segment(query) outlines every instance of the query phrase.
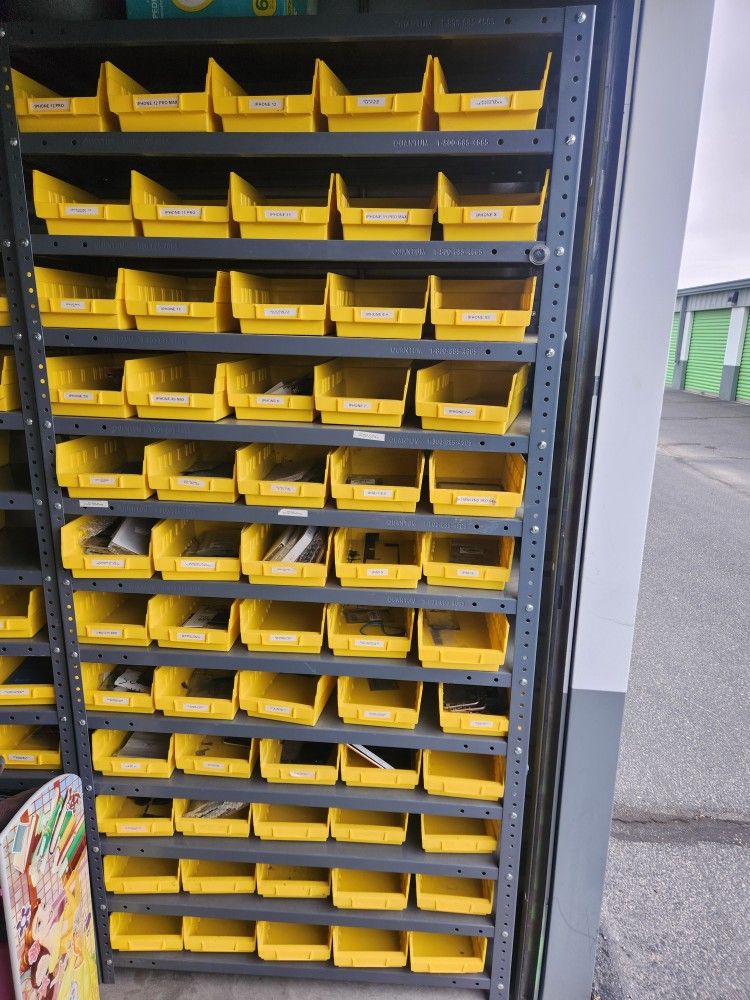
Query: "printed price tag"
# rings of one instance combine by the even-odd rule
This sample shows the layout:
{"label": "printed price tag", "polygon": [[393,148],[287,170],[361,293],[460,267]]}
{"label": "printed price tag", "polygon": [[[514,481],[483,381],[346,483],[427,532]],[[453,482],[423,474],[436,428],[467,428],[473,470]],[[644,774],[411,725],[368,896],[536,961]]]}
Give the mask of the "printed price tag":
{"label": "printed price tag", "polygon": [[362,713],[364,718],[386,720],[392,718],[392,712],[381,710],[366,710]]}
{"label": "printed price tag", "polygon": [[205,642],[207,638],[206,634],[201,632],[191,632],[182,630],[176,632],[175,635],[176,640],[191,642]]}
{"label": "printed price tag", "polygon": [[378,442],[384,442],[387,436],[383,433],[355,430],[352,435],[354,439],[377,441]]}
{"label": "printed price tag", "polygon": [[214,761],[202,760],[200,763],[201,768],[205,770],[223,771],[227,769],[227,765],[225,763],[218,761]]}
{"label": "printed price tag", "polygon": [[310,770],[302,770],[297,769],[289,771],[289,776],[296,779],[310,780],[315,778],[315,772]]}
{"label": "printed price tag", "polygon": [[64,299],[58,301],[59,308],[64,311],[86,311],[86,303],[82,300]]}
{"label": "printed price tag", "polygon": [[16,762],[33,762],[35,758],[33,755],[10,752],[5,755],[8,760]]}
{"label": "printed price tag", "polygon": [[477,96],[472,96],[469,103],[470,109],[501,108],[505,108],[509,107],[509,97],[501,95],[479,95]]}
{"label": "printed price tag", "polygon": [[288,208],[265,208],[263,211],[263,219],[271,221],[297,221],[300,217],[300,210]]}
{"label": "printed price tag", "polygon": [[130,703],[128,698],[123,696],[114,696],[106,695],[101,698],[103,704],[112,705],[128,706]]}
{"label": "printed price tag", "polygon": [[89,478],[91,485],[104,486],[113,486],[116,482],[116,477],[107,475],[91,475]]}
{"label": "printed price tag", "polygon": [[174,108],[179,108],[179,95],[176,94],[172,95],[148,96],[135,96],[133,102],[134,108],[138,110],[156,110]]}
{"label": "printed price tag", "polygon": [[396,317],[395,310],[391,309],[359,309],[359,319],[367,321],[393,321]]}
{"label": "printed price tag", "polygon": [[125,558],[89,557],[89,565],[91,568],[112,569],[125,569]]}
{"label": "printed price tag", "polygon": [[94,393],[92,391],[84,390],[64,390],[62,396],[64,401],[93,401],[94,397]]}
{"label": "printed price tag", "polygon": [[386,96],[362,95],[357,97],[357,106],[365,108],[382,108],[386,106]]}
{"label": "printed price tag", "polygon": [[269,641],[275,643],[292,643],[296,642],[296,635],[283,633],[271,633],[269,636]]}
{"label": "printed price tag", "polygon": [[121,638],[123,635],[123,628],[99,628],[93,627],[89,629],[89,637],[106,638]]}
{"label": "printed price tag", "polygon": [[199,703],[183,702],[181,706],[183,710],[193,712],[207,713],[209,709],[208,703]]}
{"label": "printed price tag", "polygon": [[189,307],[187,303],[169,303],[159,302],[154,304],[154,312],[158,315],[188,315]]}
{"label": "printed price tag", "polygon": [[279,516],[285,516],[305,518],[309,516],[309,511],[305,509],[281,508],[277,511]]}
{"label": "printed price tag", "polygon": [[442,407],[442,412],[444,416],[463,417],[477,417],[477,407],[455,406],[446,405]]}
{"label": "printed price tag", "polygon": [[381,639],[377,639],[355,638],[353,644],[355,648],[381,649],[385,648],[385,641]]}
{"label": "printed price tag", "polygon": [[493,312],[464,312],[460,313],[460,321],[466,323],[490,323],[497,322],[498,316],[497,312],[491,311]]}
{"label": "printed price tag", "polygon": [[100,207],[96,205],[85,205],[67,204],[62,206],[64,216],[71,217],[97,217],[100,213]]}
{"label": "printed price tag", "polygon": [[139,824],[130,823],[119,825],[118,832],[123,833],[129,833],[133,834],[138,833],[144,833],[148,830],[146,824]]}
{"label": "printed price tag", "polygon": [[392,499],[394,495],[394,490],[385,488],[374,488],[368,487],[361,490],[361,494],[363,498],[386,499]]}
{"label": "printed price tag", "polygon": [[188,477],[178,477],[176,480],[177,485],[184,488],[193,489],[204,489],[208,482],[204,479]]}
{"label": "printed price tag", "polygon": [[179,562],[180,569],[187,570],[195,570],[216,571],[216,560],[187,558],[181,558]]}
{"label": "printed price tag", "polygon": [[371,211],[365,210],[363,213],[363,221],[371,223],[381,223],[408,222],[409,214],[408,210],[399,210],[385,211],[381,210]]}
{"label": "printed price tag", "polygon": [[285,397],[279,396],[257,396],[255,400],[256,404],[260,406],[279,407],[284,405]]}
{"label": "printed price tag", "polygon": [[149,393],[149,401],[151,405],[172,405],[187,406],[190,402],[190,394],[162,393]]}
{"label": "printed price tag", "polygon": [[298,308],[293,306],[268,306],[263,308],[263,316],[267,318],[296,318],[298,315]]}
{"label": "printed price tag", "polygon": [[349,411],[368,411],[372,410],[374,405],[372,401],[364,400],[343,399],[341,405],[342,410]]}
{"label": "printed price tag", "polygon": [[469,719],[469,724],[470,728],[480,728],[484,729],[491,728],[493,724],[492,720],[476,718]]}
{"label": "printed price tag", "polygon": [[190,218],[201,219],[203,214],[203,210],[202,206],[182,206],[160,205],[157,208],[157,218],[161,219],[180,218]]}
{"label": "printed price tag", "polygon": [[31,113],[45,113],[68,112],[71,110],[71,100],[68,98],[57,98],[53,99],[35,99],[29,100],[28,106]]}
{"label": "printed price tag", "polygon": [[[88,500],[79,500],[79,508],[109,508],[109,502],[106,500],[99,500],[92,499]],[[104,486],[109,484],[100,484]]]}
{"label": "printed price tag", "polygon": [[137,762],[133,761],[120,761],[118,768],[119,770],[128,771],[140,771],[143,769],[143,765]]}
{"label": "printed price tag", "polygon": [[284,100],[281,98],[254,98],[250,97],[247,102],[247,109],[253,111],[275,111],[284,109]]}
{"label": "printed price tag", "polygon": [[291,715],[291,706],[286,706],[266,704],[264,705],[262,710],[268,714],[271,714],[287,716]]}
{"label": "printed price tag", "polygon": [[366,567],[366,577],[387,577],[389,572],[387,568],[373,567]]}
{"label": "printed price tag", "polygon": [[297,491],[297,487],[295,485],[283,483],[271,483],[269,489],[271,493],[279,495],[296,495]]}
{"label": "printed price tag", "polygon": [[456,571],[458,577],[469,578],[477,578],[480,574],[479,570],[473,569],[460,568]]}
{"label": "printed price tag", "polygon": [[294,566],[275,565],[271,567],[271,575],[285,575],[290,576],[295,574],[296,570]]}
{"label": "printed price tag", "polygon": [[504,219],[504,211],[501,209],[473,209],[469,211],[469,221],[498,221]]}
{"label": "printed price tag", "polygon": [[0,690],[3,698],[29,698],[31,693],[29,688],[24,688],[2,687]]}
{"label": "printed price tag", "polygon": [[496,504],[495,498],[491,496],[457,495],[456,500],[456,504],[479,505],[491,506]]}

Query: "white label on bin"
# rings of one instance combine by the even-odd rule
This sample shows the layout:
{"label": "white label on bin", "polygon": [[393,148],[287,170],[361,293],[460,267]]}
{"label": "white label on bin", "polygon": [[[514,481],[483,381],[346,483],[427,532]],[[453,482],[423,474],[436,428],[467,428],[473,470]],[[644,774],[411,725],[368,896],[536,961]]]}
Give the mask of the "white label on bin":
{"label": "white label on bin", "polygon": [[359,309],[359,319],[371,321],[391,321],[395,320],[395,310],[391,309]]}
{"label": "white label on bin", "polygon": [[65,204],[63,207],[63,215],[75,217],[85,217],[98,216],[99,212],[99,206],[95,205],[87,205]]}
{"label": "white label on bin", "polygon": [[371,211],[363,211],[363,221],[372,223],[385,222],[408,222],[409,214],[408,210],[399,210],[385,211],[381,210]]}
{"label": "white label on bin", "polygon": [[275,643],[292,643],[296,642],[297,638],[295,634],[279,633],[271,633],[269,636],[269,641]]}
{"label": "white label on bin", "polygon": [[202,760],[200,763],[201,768],[205,770],[226,770],[227,765],[223,762]]}
{"label": "white label on bin", "polygon": [[311,780],[315,778],[315,772],[310,770],[303,770],[295,769],[289,771],[289,775],[291,778],[300,779]]}
{"label": "white label on bin", "polygon": [[295,574],[296,570],[294,566],[287,566],[280,565],[276,566],[271,566],[271,575],[285,575],[289,576]]}
{"label": "white label on bin", "polygon": [[104,486],[112,486],[116,484],[116,477],[108,475],[93,475],[89,477],[91,485]]}
{"label": "white label on bin", "polygon": [[2,687],[0,692],[4,698],[26,698],[30,697],[31,693],[29,688],[22,688]]}
{"label": "white label on bin", "polygon": [[456,570],[457,576],[467,578],[477,578],[480,574],[479,570],[473,569],[460,568]]}
{"label": "white label on bin", "polygon": [[209,708],[208,703],[201,703],[183,702],[181,708],[186,711],[197,712],[208,712]]}
{"label": "white label on bin", "polygon": [[360,648],[381,649],[385,648],[385,641],[381,639],[372,639],[356,638],[353,644],[355,648]]}
{"label": "white label on bin", "polygon": [[157,217],[161,219],[180,218],[192,218],[201,219],[203,214],[203,210],[202,206],[183,206],[159,205],[157,208]]}
{"label": "white label on bin", "polygon": [[493,721],[489,719],[481,719],[473,718],[469,720],[469,724],[470,728],[491,728],[493,725]]}
{"label": "white label on bin", "polygon": [[278,511],[279,516],[288,516],[305,518],[309,516],[309,511],[306,509],[280,508]]}
{"label": "white label on bin", "polygon": [[29,111],[32,113],[58,112],[67,112],[71,110],[71,100],[67,98],[59,98],[57,99],[29,100]]}
{"label": "white label on bin", "polygon": [[248,110],[259,111],[270,111],[283,110],[284,106],[284,102],[283,98],[248,98],[247,106]]}
{"label": "white label on bin", "polygon": [[460,321],[466,323],[482,323],[497,322],[498,317],[498,313],[494,311],[488,312],[464,312],[460,313]]}
{"label": "white label on bin", "polygon": [[190,394],[162,393],[149,393],[149,402],[153,405],[189,405],[190,401]]}
{"label": "white label on bin", "polygon": [[127,706],[131,703],[128,698],[123,696],[114,696],[106,695],[101,698],[102,704],[113,705],[120,705]]}
{"label": "white label on bin", "polygon": [[387,436],[383,433],[355,430],[353,433],[353,438],[358,439],[384,442]]}
{"label": "white label on bin", "polygon": [[372,401],[362,400],[343,399],[341,404],[342,410],[351,411],[368,411],[374,408]]}
{"label": "white label on bin", "polygon": [[387,577],[389,572],[387,568],[371,567],[366,567],[366,577]]}
{"label": "white label on bin", "polygon": [[181,487],[195,489],[202,489],[206,487],[206,480],[202,479],[186,477],[178,477],[176,481],[177,485]]}
{"label": "white label on bin", "polygon": [[374,719],[390,719],[392,715],[391,711],[377,710],[365,710],[363,713],[363,718]]}
{"label": "white label on bin", "polygon": [[270,492],[275,494],[292,495],[296,495],[297,491],[296,487],[292,485],[280,483],[270,483]]}
{"label": "white label on bin", "polygon": [[94,398],[94,394],[92,391],[82,390],[77,390],[75,391],[69,390],[67,391],[63,391],[62,396],[64,401],[92,401]]}
{"label": "white label on bin", "polygon": [[285,401],[285,397],[279,396],[257,396],[255,401],[258,406],[283,406]]}
{"label": "white label on bin", "polygon": [[300,219],[300,210],[291,208],[267,208],[263,210],[263,218],[266,220],[279,221],[277,220],[290,221],[295,221]]}
{"label": "white label on bin", "polygon": [[504,210],[500,209],[473,209],[469,211],[469,221],[493,221],[502,220],[504,217]]}
{"label": "white label on bin", "polygon": [[491,496],[458,495],[456,498],[456,504],[477,505],[491,506],[496,505],[496,499]]}
{"label": "white label on bin", "polygon": [[154,304],[154,310],[155,314],[160,315],[168,314],[175,315],[188,315],[189,307],[187,303],[166,303],[160,302]]}
{"label": "white label on bin", "polygon": [[193,632],[181,630],[175,633],[175,638],[180,641],[199,642],[205,642],[207,638],[206,634],[202,632]]}
{"label": "white label on bin", "polygon": [[118,832],[123,833],[145,833],[147,829],[146,824],[131,824],[122,824],[118,825]]}
{"label": "white label on bin", "polygon": [[121,569],[125,568],[125,558],[90,557],[89,564],[90,568],[113,569]]}
{"label": "white label on bin", "polygon": [[265,704],[262,710],[269,714],[289,716],[292,711],[290,706],[275,705],[269,704]]}
{"label": "white label on bin", "polygon": [[[96,500],[93,499],[89,500],[79,500],[79,508],[109,508],[109,501],[105,500]],[[92,478],[92,484],[97,485],[111,485],[109,484],[95,484]]]}
{"label": "white label on bin", "polygon": [[357,107],[367,107],[380,108],[386,106],[386,96],[381,96],[364,95],[357,97]]}
{"label": "white label on bin", "polygon": [[394,489],[376,488],[363,488],[361,494],[363,498],[388,499],[392,499],[394,495]]}
{"label": "white label on bin", "polygon": [[59,309],[66,311],[85,311],[86,307],[86,303],[82,300],[70,299],[59,300]]}
{"label": "white label on bin", "polygon": [[25,754],[13,753],[12,752],[5,755],[8,760],[18,762],[33,762],[35,759],[33,755],[29,754]]}
{"label": "white label on bin", "polygon": [[470,109],[495,108],[505,108],[509,106],[509,99],[507,96],[497,95],[493,96],[487,95],[482,96],[472,96],[469,103]]}
{"label": "white label on bin", "polygon": [[263,316],[267,318],[296,318],[298,314],[298,308],[293,306],[272,306],[263,308]]}
{"label": "white label on bin", "polygon": [[139,771],[143,769],[143,765],[141,763],[133,761],[120,761],[118,769],[120,770],[135,771]]}
{"label": "white label on bin", "polygon": [[179,94],[172,95],[150,96],[134,96],[134,108],[140,110],[160,109],[171,108],[179,108]]}
{"label": "white label on bin", "polygon": [[464,417],[477,417],[477,407],[453,406],[446,406],[443,407],[443,415],[447,416]]}
{"label": "white label on bin", "polygon": [[180,569],[189,570],[203,570],[212,571],[216,570],[216,560],[204,559],[188,559],[182,558],[179,562]]}
{"label": "white label on bin", "polygon": [[89,637],[110,638],[121,638],[123,635],[123,628],[98,628],[94,627],[89,629]]}

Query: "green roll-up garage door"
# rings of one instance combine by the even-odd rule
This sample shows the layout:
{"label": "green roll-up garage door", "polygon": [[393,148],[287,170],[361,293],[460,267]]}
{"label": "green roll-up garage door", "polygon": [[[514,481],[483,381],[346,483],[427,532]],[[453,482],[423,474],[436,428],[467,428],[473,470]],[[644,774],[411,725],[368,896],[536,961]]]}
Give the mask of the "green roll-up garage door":
{"label": "green roll-up garage door", "polygon": [[690,340],[685,381],[685,389],[718,395],[720,389],[731,310],[727,309],[698,311],[694,312]]}
{"label": "green roll-up garage door", "polygon": [[745,330],[744,342],[740,365],[736,395],[736,399],[750,402],[750,315]]}
{"label": "green roll-up garage door", "polygon": [[679,322],[680,312],[675,312],[673,316],[669,345],[665,383],[668,387],[672,384],[675,364],[676,354],[677,339],[679,328]]}

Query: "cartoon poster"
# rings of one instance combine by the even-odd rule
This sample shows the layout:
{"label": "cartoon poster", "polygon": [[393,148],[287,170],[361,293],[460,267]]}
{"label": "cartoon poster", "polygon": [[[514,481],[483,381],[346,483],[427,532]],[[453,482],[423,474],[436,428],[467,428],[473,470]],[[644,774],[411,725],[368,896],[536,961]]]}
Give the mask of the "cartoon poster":
{"label": "cartoon poster", "polygon": [[28,799],[0,834],[0,874],[9,948],[17,997],[21,1000],[99,1000],[99,988],[86,841],[80,778],[66,774],[47,783]]}

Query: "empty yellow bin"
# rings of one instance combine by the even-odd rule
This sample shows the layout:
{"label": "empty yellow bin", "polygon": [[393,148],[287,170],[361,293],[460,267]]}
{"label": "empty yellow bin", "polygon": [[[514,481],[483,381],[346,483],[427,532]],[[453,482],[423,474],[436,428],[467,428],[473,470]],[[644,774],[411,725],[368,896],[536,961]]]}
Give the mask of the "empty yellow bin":
{"label": "empty yellow bin", "polygon": [[174,832],[173,809],[172,801],[168,799],[134,798],[117,796],[100,796],[96,796],[96,813],[99,832],[108,836],[172,836]]}
{"label": "empty yellow bin", "polygon": [[122,132],[209,132],[219,129],[219,120],[212,107],[211,98],[211,78],[212,66],[210,60],[202,92],[151,93],[108,61],[105,65],[107,92],[110,110],[118,116]]}
{"label": "empty yellow bin", "polygon": [[34,211],[39,219],[43,220],[50,235],[65,236],[107,236],[128,237],[141,235],[141,225],[134,217],[130,199],[102,199],[91,193],[38,170],[32,170],[32,183]]}
{"label": "empty yellow bin", "polygon": [[[75,578],[92,579],[104,578],[131,579],[147,579],[153,575],[154,565],[149,541],[147,554],[143,555],[119,553],[86,553],[85,548],[86,540],[112,523],[117,518],[87,515],[72,520],[63,526],[60,532],[61,561],[64,568],[69,569]],[[148,522],[149,529],[153,522]]]}
{"label": "empty yellow bin", "polygon": [[150,489],[156,491],[159,500],[182,500],[197,502],[234,503],[238,497],[235,463],[236,445],[228,442],[171,440],[164,440],[147,445],[144,453],[147,478]]}
{"label": "empty yellow bin", "polygon": [[435,129],[435,118],[433,106],[433,57],[428,55],[420,90],[412,92],[371,94],[352,93],[324,62],[320,68],[320,94],[321,108],[328,121],[328,127],[330,132],[403,132],[429,130]]}
{"label": "empty yellow bin", "polygon": [[410,941],[410,968],[414,972],[450,974],[479,974],[484,970],[488,938],[458,935],[411,931],[409,935]]}
{"label": "empty yellow bin", "polygon": [[268,334],[318,336],[326,334],[330,330],[329,288],[331,279],[338,276],[305,278],[265,277],[231,271],[231,299],[234,316],[239,319],[241,332],[248,334]]}
{"label": "empty yellow bin", "polygon": [[239,677],[239,706],[250,716],[312,726],[316,724],[335,687],[336,681],[334,677],[252,671],[241,671]]}
{"label": "empty yellow bin", "polygon": [[229,652],[239,635],[239,600],[219,598],[204,598],[167,594],[157,594],[149,601],[149,634],[161,647],[176,648],[191,648],[198,647],[202,649]]}
{"label": "empty yellow bin", "polygon": [[149,690],[145,692],[117,688],[103,687],[104,681],[116,669],[116,664],[106,663],[81,662],[81,668],[85,708],[90,711],[123,712],[139,714],[153,714],[155,710],[153,691],[153,673],[135,668],[150,678]]}
{"label": "empty yellow bin", "polygon": [[335,868],[331,871],[333,903],[335,907],[347,909],[404,910],[407,904],[411,877],[410,873],[371,871]]}
{"label": "empty yellow bin", "polygon": [[421,840],[423,851],[430,853],[446,853],[487,854],[494,853],[497,849],[500,825],[498,820],[457,816],[448,816],[421,814],[420,819]]}
{"label": "empty yellow bin", "polygon": [[9,352],[0,352],[0,411],[6,412],[20,409],[20,395],[18,386],[16,365],[13,353]]}
{"label": "empty yellow bin", "polygon": [[272,783],[335,785],[338,778],[340,751],[338,744],[319,743],[299,743],[289,740],[291,752],[289,761],[285,761],[286,741],[263,739],[260,743],[260,768],[262,777]]}
{"label": "empty yellow bin", "polygon": [[504,664],[509,634],[509,623],[505,614],[492,612],[440,611],[431,609],[419,609],[417,629],[418,655],[423,667],[440,669],[449,668],[495,671]]}
{"label": "empty yellow bin", "polygon": [[179,863],[181,880],[184,891],[194,894],[254,894],[256,885],[255,865],[241,862],[214,861],[203,859],[181,859]]}
{"label": "empty yellow bin", "polygon": [[345,723],[406,729],[414,729],[418,721],[422,695],[422,682],[389,680],[384,678],[339,677],[337,687],[339,716]]}
{"label": "empty yellow bin", "polygon": [[154,492],[147,484],[144,456],[145,443],[141,441],[107,437],[89,436],[62,442],[56,445],[55,468],[58,484],[67,489],[69,496],[75,498],[91,498],[145,500]]}
{"label": "empty yellow bin", "polygon": [[334,655],[401,659],[406,658],[410,650],[414,620],[414,610],[410,608],[373,608],[353,606],[329,605],[327,615],[329,645]]}
{"label": "empty yellow bin", "polygon": [[[240,576],[240,539],[242,527],[231,523],[182,519],[169,519],[156,523],[151,533],[154,568],[167,580],[206,580],[237,581]],[[220,554],[232,551],[232,555]]]}
{"label": "empty yellow bin", "polygon": [[417,195],[405,196],[350,197],[347,186],[341,175],[336,175],[337,203],[342,222],[344,240],[430,241],[436,205],[435,195],[421,196]]}
{"label": "empty yellow bin", "polygon": [[503,590],[510,577],[515,544],[513,536],[467,536],[456,534],[425,533],[422,537],[422,566],[428,585],[468,587],[480,589]]}
{"label": "empty yellow bin", "polygon": [[[405,842],[408,820],[408,813],[392,813],[377,811],[340,809],[331,809],[331,835],[336,840],[342,842],[400,845]],[[342,777],[343,775],[343,757],[342,759]]]}
{"label": "empty yellow bin", "polygon": [[206,803],[201,800],[174,799],[174,824],[177,832],[186,836],[247,838],[250,834],[252,819],[252,807],[250,803],[233,803],[236,807],[231,815],[221,816],[187,815]]}
{"label": "empty yellow bin", "polygon": [[256,944],[255,923],[236,919],[185,916],[183,922],[184,944],[186,950],[194,952],[225,953],[254,953]]}
{"label": "empty yellow bin", "polygon": [[435,514],[455,514],[472,516],[505,517],[516,517],[522,504],[526,475],[526,462],[522,455],[510,453],[497,453],[433,451],[429,460],[429,495]]}
{"label": "empty yellow bin", "polygon": [[258,922],[257,929],[258,954],[261,959],[272,961],[305,961],[324,962],[330,960],[332,947],[331,928],[326,926],[270,922]]}
{"label": "empty yellow bin", "polygon": [[355,528],[340,528],[336,530],[334,547],[336,575],[344,587],[360,587],[415,588],[422,574],[421,540],[419,534],[399,531],[372,531]]}
{"label": "empty yellow bin", "polygon": [[[214,111],[221,117],[223,131],[228,132],[312,132],[324,130],[320,106],[320,61],[315,59],[311,85],[308,92],[279,94],[247,94],[246,90],[212,59],[211,82]],[[276,81],[268,81],[274,86]]]}
{"label": "empty yellow bin", "polygon": [[416,374],[415,411],[424,429],[491,434],[505,434],[521,410],[530,366],[502,362],[455,362],[447,361],[421,369]]}
{"label": "empty yellow bin", "polygon": [[257,893],[264,897],[289,898],[327,898],[331,891],[331,872],[325,868],[272,864],[257,864]]}
{"label": "empty yellow bin", "polygon": [[0,276],[0,325],[6,326],[10,323],[9,305],[6,286],[4,279]]}
{"label": "empty yellow bin", "polygon": [[218,777],[251,778],[257,757],[257,740],[248,740],[241,742],[229,742],[225,737],[217,735],[202,735],[177,733],[175,737],[175,759],[177,768],[188,774],[212,775]]}
{"label": "empty yellow bin", "polygon": [[330,312],[338,336],[353,338],[375,338],[420,339],[427,314],[428,284],[424,279],[357,279],[329,273],[330,291]]}
{"label": "empty yellow bin", "polygon": [[243,573],[247,575],[251,583],[319,587],[324,586],[329,574],[333,544],[333,530],[320,529],[325,539],[319,560],[310,562],[278,560],[269,560],[264,557],[288,529],[283,526],[267,524],[248,524],[242,530],[241,553]]}
{"label": "empty yellow bin", "polygon": [[245,446],[237,451],[237,475],[239,491],[243,494],[247,504],[257,506],[283,507],[289,502],[293,508],[323,508],[328,494],[329,464],[329,452],[325,447],[297,445],[278,443],[257,443]]}
{"label": "empty yellow bin", "polygon": [[131,200],[135,218],[141,221],[144,237],[165,237],[226,238],[235,235],[235,226],[231,218],[228,194],[223,200],[193,199],[183,199],[173,192],[137,171],[133,170],[131,174]]}
{"label": "empty yellow bin", "polygon": [[425,461],[424,453],[412,450],[360,448],[340,447],[331,453],[331,492],[339,509],[360,510],[378,510],[403,513],[414,513],[420,497]]}
{"label": "empty yellow bin", "polygon": [[528,191],[517,191],[517,185],[495,185],[492,192],[461,194],[441,171],[438,175],[437,202],[438,221],[442,224],[444,241],[476,240],[481,241],[536,241],[546,198],[549,176],[548,170],[541,184]]}
{"label": "empty yellow bin", "polygon": [[229,271],[217,271],[215,277],[181,277],[124,268],[124,293],[127,310],[139,330],[186,332],[228,332],[238,329],[231,310]]}
{"label": "empty yellow bin", "polygon": [[[164,745],[160,747],[161,756],[138,756],[140,734],[123,731],[101,729],[93,732],[91,738],[92,759],[94,770],[106,775],[126,775],[137,774],[143,777],[154,778],[169,778],[174,770],[175,763],[174,734],[143,734],[150,740],[158,740]],[[133,751],[129,747],[129,740],[134,742]]]}
{"label": "empty yellow bin", "polygon": [[0,706],[29,705],[54,705],[56,700],[51,664],[48,658],[0,656]]}
{"label": "empty yellow bin", "polygon": [[118,912],[110,914],[110,937],[111,945],[114,950],[164,952],[181,951],[183,947],[183,918],[179,916]]}
{"label": "empty yellow bin", "polygon": [[259,652],[296,653],[319,654],[322,647],[325,622],[325,605],[312,603],[302,603],[248,599],[242,602],[240,610],[241,638],[249,650]]}
{"label": "empty yellow bin", "polygon": [[46,618],[42,588],[15,585],[0,585],[0,636],[4,639],[31,638],[45,625]]}
{"label": "empty yellow bin", "polygon": [[245,239],[266,239],[325,240],[332,237],[336,218],[334,194],[335,176],[330,174],[326,193],[315,195],[301,195],[296,193],[285,196],[270,196],[258,190],[233,171],[230,175],[230,198],[233,219],[239,223],[241,237]]}
{"label": "empty yellow bin", "polygon": [[105,889],[116,894],[161,894],[178,893],[180,890],[179,859],[120,856],[114,855],[104,857],[103,861]]}
{"label": "empty yellow bin", "polygon": [[348,927],[333,927],[333,960],[335,966],[351,968],[402,968],[407,964],[408,941],[408,933],[404,931],[370,928]]}
{"label": "empty yellow bin", "polygon": [[232,412],[227,400],[226,377],[227,364],[221,355],[182,353],[131,359],[125,362],[125,384],[128,402],[136,407],[138,417],[165,419],[216,421]]}
{"label": "empty yellow bin", "polygon": [[471,754],[429,749],[424,751],[423,782],[426,791],[430,794],[453,797],[495,801],[503,797],[504,790],[506,763],[505,758],[494,755]]}
{"label": "empty yellow bin", "polygon": [[277,804],[254,803],[253,808],[253,824],[256,835],[262,840],[323,842],[328,839],[329,827],[329,810],[325,808]]}
{"label": "empty yellow bin", "polygon": [[[374,752],[393,765],[389,768],[381,768],[367,760],[350,746],[346,745],[342,747],[341,762],[341,775],[345,784],[352,786],[413,789],[417,785],[421,768],[422,751],[402,748],[376,748]],[[393,819],[398,820],[398,816],[394,814]]]}
{"label": "empty yellow bin", "polygon": [[474,915],[488,915],[492,913],[494,897],[494,882],[488,879],[416,874],[416,898],[418,908],[423,910]]}
{"label": "empty yellow bin", "polygon": [[117,119],[110,112],[107,102],[104,67],[102,63],[99,69],[95,94],[83,96],[69,96],[61,95],[19,71],[11,69],[15,109],[20,132],[101,132],[117,130]]}
{"label": "empty yellow bin", "polygon": [[322,423],[343,424],[362,426],[377,426],[400,427],[403,420],[410,377],[410,362],[401,360],[348,358],[334,360],[314,366],[314,388],[315,408],[320,411]]}
{"label": "empty yellow bin", "polygon": [[467,130],[530,130],[536,128],[538,115],[543,103],[552,54],[548,51],[539,85],[533,89],[463,92],[450,92],[440,61],[436,57],[434,71],[434,104],[438,117],[440,130],[446,131]]}
{"label": "empty yellow bin", "polygon": [[61,416],[85,416],[124,418],[135,416],[135,407],[127,401],[125,388],[124,361],[120,356],[103,353],[85,355],[55,356],[47,357],[47,367],[49,391],[53,414]]}
{"label": "empty yellow bin", "polygon": [[214,695],[192,694],[190,688],[195,669],[189,668],[163,666],[155,669],[153,689],[155,707],[166,716],[188,718],[198,717],[216,719],[234,719],[238,708],[238,674],[225,671],[211,671],[211,678],[215,675],[217,680],[232,680],[227,685],[231,690],[230,697],[225,697],[221,694]]}
{"label": "empty yellow bin", "polygon": [[43,267],[35,267],[35,277],[40,314],[44,326],[52,328],[63,327],[116,329],[121,330],[130,329],[136,324],[126,311],[124,288],[124,270],[119,267],[115,277],[88,274]]}
{"label": "empty yellow bin", "polygon": [[[450,704],[452,685],[440,683],[438,692],[440,725],[443,732],[455,734],[494,735],[504,736],[508,734],[509,722],[507,708],[502,708],[499,701],[506,697],[501,690],[490,690],[487,694],[489,701],[486,711],[452,711],[445,708],[446,699]],[[479,688],[478,693],[480,697],[486,689]],[[464,697],[465,689],[462,688],[460,697]]]}
{"label": "empty yellow bin", "polygon": [[228,401],[239,419],[312,422],[314,418],[313,383],[313,362],[304,360],[253,358],[227,364]]}
{"label": "empty yellow bin", "polygon": [[151,639],[149,632],[149,595],[78,591],[73,594],[78,640],[83,643],[137,646],[149,646]]}
{"label": "empty yellow bin", "polygon": [[3,759],[7,769],[57,769],[61,768],[60,737],[57,726],[15,725],[0,725],[0,755]]}
{"label": "empty yellow bin", "polygon": [[536,278],[489,280],[448,279],[432,275],[430,279],[430,316],[437,340],[504,342],[522,341],[532,318],[536,282]]}

